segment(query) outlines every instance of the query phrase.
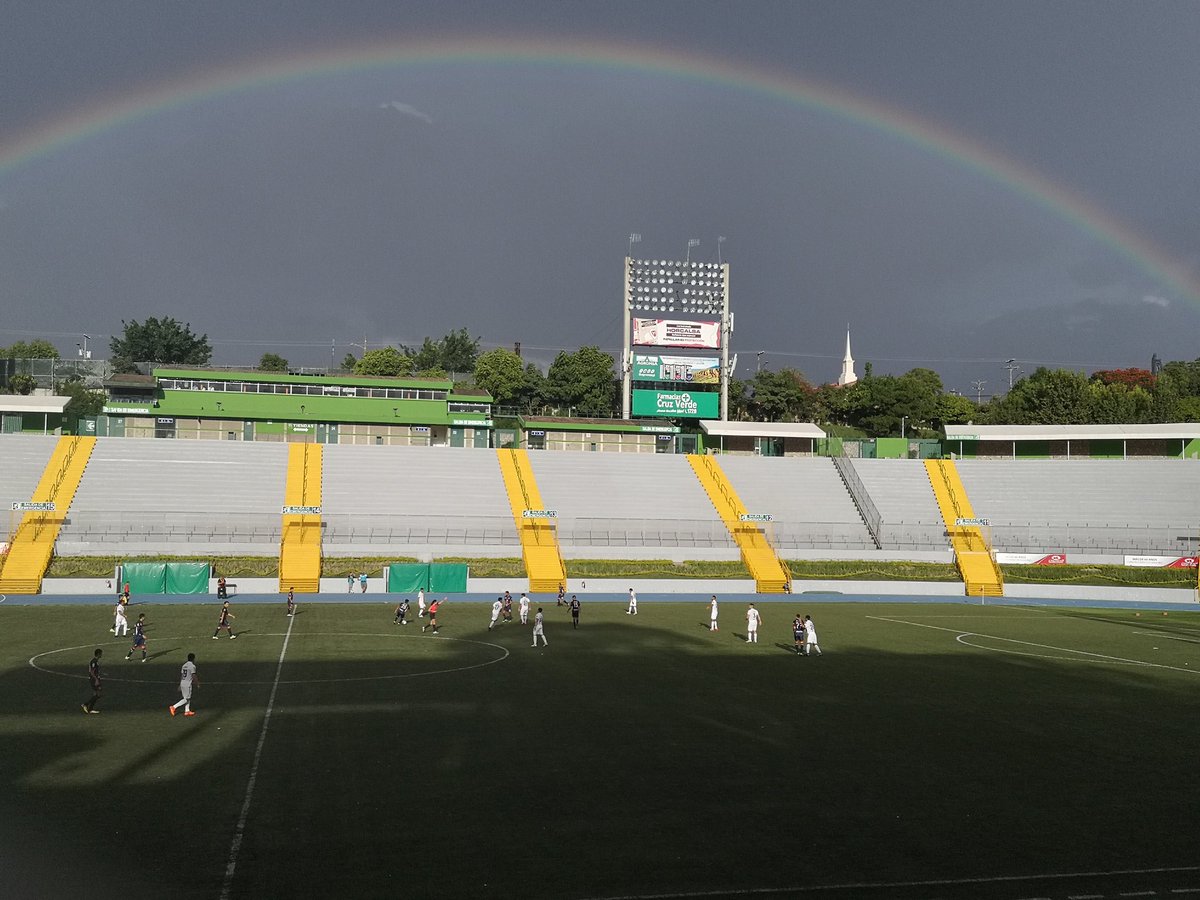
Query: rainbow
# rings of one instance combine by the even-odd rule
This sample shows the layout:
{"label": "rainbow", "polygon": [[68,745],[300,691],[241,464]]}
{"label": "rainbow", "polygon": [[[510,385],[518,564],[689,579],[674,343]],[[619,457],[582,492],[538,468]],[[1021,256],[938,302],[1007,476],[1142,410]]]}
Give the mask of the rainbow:
{"label": "rainbow", "polygon": [[1200,280],[1188,268],[1099,207],[1032,170],[938,124],[832,86],[751,65],[652,46],[584,41],[489,37],[478,39],[427,39],[352,46],[217,69],[171,82],[69,115],[0,144],[0,178],[20,167],[105,132],[209,99],[342,73],[406,66],[486,64],[631,72],[708,84],[749,92],[817,111],[894,138],[999,185],[1075,227],[1135,265],[1143,273],[1200,304]]}

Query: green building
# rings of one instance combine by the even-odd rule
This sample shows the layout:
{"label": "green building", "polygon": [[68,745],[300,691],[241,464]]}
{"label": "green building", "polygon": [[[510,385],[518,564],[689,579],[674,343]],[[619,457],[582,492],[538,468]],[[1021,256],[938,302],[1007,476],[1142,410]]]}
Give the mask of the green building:
{"label": "green building", "polygon": [[492,397],[484,392],[456,390],[451,380],[294,374],[203,369],[160,368],[147,375],[114,375],[104,383],[109,397],[95,425],[95,434],[102,436],[420,446],[492,447]]}

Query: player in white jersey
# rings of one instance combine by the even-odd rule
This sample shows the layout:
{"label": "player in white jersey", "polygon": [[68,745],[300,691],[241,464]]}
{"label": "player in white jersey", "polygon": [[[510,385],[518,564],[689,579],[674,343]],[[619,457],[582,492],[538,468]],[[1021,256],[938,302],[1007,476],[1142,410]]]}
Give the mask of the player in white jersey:
{"label": "player in white jersey", "polygon": [[547,646],[548,643],[544,633],[544,622],[543,609],[539,607],[535,616],[533,634],[533,647],[537,647],[537,640],[540,635],[542,639],[543,646]]}
{"label": "player in white jersey", "polygon": [[418,617],[424,617],[426,612],[425,594],[423,589],[419,589],[417,601],[418,603]]}
{"label": "player in white jersey", "polygon": [[498,621],[503,605],[502,599],[499,596],[496,601],[493,602],[491,613],[491,620],[488,629],[492,630]]}
{"label": "player in white jersey", "polygon": [[125,613],[125,603],[120,598],[116,604],[114,611],[115,620],[112,630],[114,635],[119,636],[123,636],[127,635],[128,625]]}
{"label": "player in white jersey", "polygon": [[746,616],[747,622],[747,642],[758,643],[758,628],[762,621],[761,613],[757,610],[753,604],[749,604]]}
{"label": "player in white jersey", "polygon": [[530,606],[530,601],[526,594],[522,594],[519,605],[519,611],[521,624],[528,624],[528,618]]}
{"label": "player in white jersey", "polygon": [[710,631],[714,632],[719,630],[718,627],[718,601],[716,595],[712,595],[709,606],[710,606]]}
{"label": "player in white jersey", "polygon": [[170,715],[174,717],[178,708],[184,707],[184,716],[195,716],[195,712],[191,710],[190,703],[194,685],[198,684],[197,668],[195,664],[195,653],[189,653],[186,661],[181,668],[180,679],[180,691],[183,698],[168,708]]}
{"label": "player in white jersey", "polygon": [[627,611],[627,614],[638,615],[637,597],[633,588],[629,588],[629,599]]}
{"label": "player in white jersey", "polygon": [[806,615],[804,620],[805,640],[805,655],[808,656],[815,649],[818,656],[823,655],[818,643],[815,626],[810,616]]}

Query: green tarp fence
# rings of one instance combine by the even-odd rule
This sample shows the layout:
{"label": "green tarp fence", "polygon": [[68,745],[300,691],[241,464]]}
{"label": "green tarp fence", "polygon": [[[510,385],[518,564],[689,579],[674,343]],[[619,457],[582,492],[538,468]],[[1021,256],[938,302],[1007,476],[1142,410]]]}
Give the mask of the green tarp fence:
{"label": "green tarp fence", "polygon": [[140,563],[125,563],[121,565],[120,585],[129,584],[131,593],[136,595],[147,594],[208,594],[211,569],[209,562]]}
{"label": "green tarp fence", "polygon": [[435,593],[447,594],[452,593],[465,593],[467,589],[468,568],[467,564],[447,563],[419,564],[407,563],[389,564],[387,571],[387,592],[392,593],[405,593],[414,594],[420,590]]}

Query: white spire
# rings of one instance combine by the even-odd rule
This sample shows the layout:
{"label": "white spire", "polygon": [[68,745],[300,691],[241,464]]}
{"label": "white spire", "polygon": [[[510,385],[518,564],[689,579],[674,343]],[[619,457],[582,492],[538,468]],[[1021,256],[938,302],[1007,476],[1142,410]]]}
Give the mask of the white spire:
{"label": "white spire", "polygon": [[851,353],[849,324],[847,327],[845,352],[842,364],[842,370],[837,382],[839,386],[848,386],[857,382],[858,378],[854,371],[854,360]]}

